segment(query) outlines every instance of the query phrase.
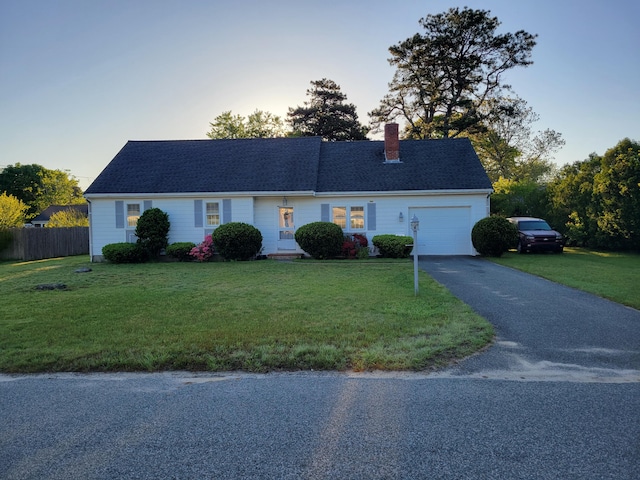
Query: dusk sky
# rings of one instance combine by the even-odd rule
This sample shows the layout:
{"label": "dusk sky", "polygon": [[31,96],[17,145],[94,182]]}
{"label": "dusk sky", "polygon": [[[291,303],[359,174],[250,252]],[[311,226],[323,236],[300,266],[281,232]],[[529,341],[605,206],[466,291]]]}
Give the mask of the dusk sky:
{"label": "dusk sky", "polygon": [[[538,35],[532,66],[507,72],[506,80],[540,117],[534,130],[554,129],[562,134],[567,144],[556,156],[558,166],[587,158],[591,152],[602,154],[625,137],[640,141],[640,3],[636,0],[429,0],[328,0],[309,2],[302,0],[179,0],[0,0],[0,166],[37,163],[51,169],[68,170],[85,190],[128,140],[205,139],[211,121],[225,110],[245,116],[258,109],[286,117],[287,108],[302,105],[311,81],[328,78],[339,84],[349,103],[355,104],[361,123],[369,123],[368,112],[378,106],[395,71],[388,63],[388,47],[424,31],[417,22],[426,15],[440,13],[454,6],[487,9],[501,21],[500,33],[522,30]],[[194,176],[205,165],[194,165]]]}

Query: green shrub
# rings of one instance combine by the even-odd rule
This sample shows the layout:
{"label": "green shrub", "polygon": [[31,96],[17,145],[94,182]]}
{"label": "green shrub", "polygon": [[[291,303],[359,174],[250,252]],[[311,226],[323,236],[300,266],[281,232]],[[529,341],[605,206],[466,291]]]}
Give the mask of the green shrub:
{"label": "green shrub", "polygon": [[102,249],[103,258],[112,263],[145,263],[149,258],[149,252],[137,243],[114,243],[105,245]]}
{"label": "green shrub", "polygon": [[495,215],[479,220],[474,226],[471,233],[473,247],[482,255],[499,257],[505,252],[517,244],[518,238],[517,227],[502,216]]}
{"label": "green shrub", "polygon": [[138,238],[137,242],[147,251],[150,257],[158,257],[163,249],[167,248],[168,242],[168,235],[170,228],[170,223],[168,218],[168,214],[157,208],[152,208],[143,212],[138,220],[135,233]]}
{"label": "green shrub", "polygon": [[260,251],[262,247],[262,234],[258,229],[251,225],[240,222],[231,222],[222,225],[216,228],[212,235],[213,244],[217,253],[226,260],[248,260],[255,257]]}
{"label": "green shrub", "polygon": [[336,224],[329,222],[313,222],[302,226],[295,231],[295,239],[298,244],[303,250],[314,258],[319,259],[329,259],[340,255],[341,253],[344,240],[344,235],[342,229]]}
{"label": "green shrub", "polygon": [[191,250],[197,245],[192,242],[177,242],[169,245],[166,249],[166,253],[167,255],[180,261],[190,261],[194,259],[190,254]]}
{"label": "green shrub", "polygon": [[372,242],[378,249],[382,257],[395,258],[404,258],[408,257],[412,249],[413,239],[411,236],[406,236],[387,234],[377,235],[372,238]]}

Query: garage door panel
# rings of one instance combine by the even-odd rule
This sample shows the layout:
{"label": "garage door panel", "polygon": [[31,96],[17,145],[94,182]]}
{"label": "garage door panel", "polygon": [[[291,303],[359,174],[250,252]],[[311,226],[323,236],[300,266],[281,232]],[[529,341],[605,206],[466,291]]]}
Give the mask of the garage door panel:
{"label": "garage door panel", "polygon": [[410,208],[409,213],[409,219],[415,214],[420,221],[420,229],[418,233],[418,254],[423,255],[467,255],[472,254],[471,239],[471,228],[470,224],[471,212],[470,207],[422,207],[420,208]]}

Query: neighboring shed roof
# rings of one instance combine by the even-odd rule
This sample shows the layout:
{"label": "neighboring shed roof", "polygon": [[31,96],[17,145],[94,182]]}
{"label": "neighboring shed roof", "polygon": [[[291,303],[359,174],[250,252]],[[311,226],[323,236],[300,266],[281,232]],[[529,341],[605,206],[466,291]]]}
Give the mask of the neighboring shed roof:
{"label": "neighboring shed roof", "polygon": [[295,138],[159,141],[129,141],[86,191],[85,195],[100,194],[125,194],[207,192],[332,192],[491,189],[491,184],[468,139],[400,141],[400,163],[385,163],[383,141],[323,142],[320,137]]}
{"label": "neighboring shed roof", "polygon": [[48,222],[53,215],[61,211],[75,210],[85,216],[88,216],[88,204],[74,204],[72,205],[52,205],[48,207],[44,210],[41,213],[31,220],[31,223],[44,223]]}

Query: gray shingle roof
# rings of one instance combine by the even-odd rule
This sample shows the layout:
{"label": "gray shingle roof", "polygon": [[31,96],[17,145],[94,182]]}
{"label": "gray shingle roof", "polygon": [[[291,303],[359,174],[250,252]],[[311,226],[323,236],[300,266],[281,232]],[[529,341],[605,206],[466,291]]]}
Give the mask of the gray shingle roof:
{"label": "gray shingle roof", "polygon": [[360,142],[323,142],[318,177],[318,192],[363,191],[441,190],[462,189],[491,189],[491,183],[468,139],[455,139],[400,141],[400,163],[385,162],[383,141]]}
{"label": "gray shingle roof", "polygon": [[210,192],[292,192],[296,191],[335,192],[425,190],[490,189],[491,184],[468,139],[400,141],[400,163],[384,163],[384,141],[324,142],[318,137],[218,140],[129,141],[85,192],[85,194],[100,194]]}

